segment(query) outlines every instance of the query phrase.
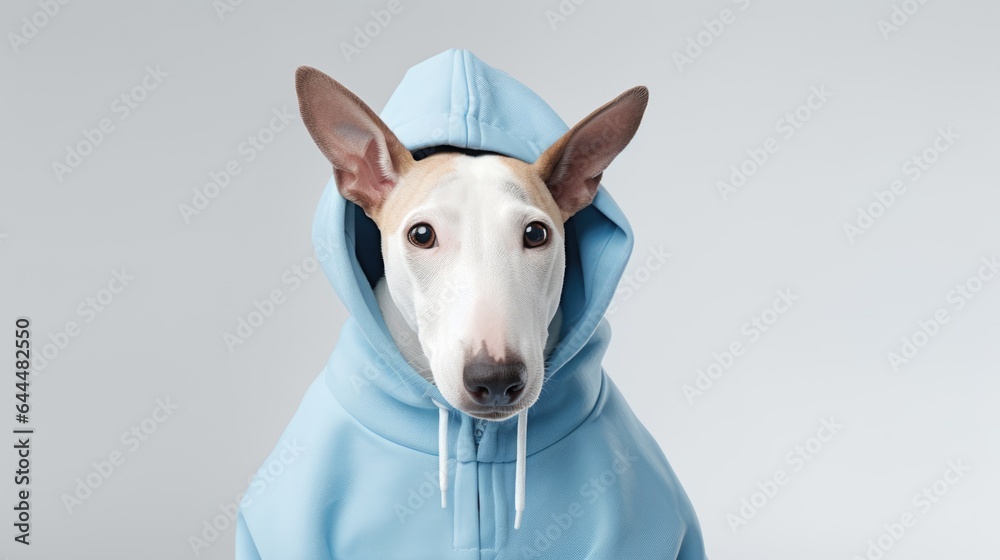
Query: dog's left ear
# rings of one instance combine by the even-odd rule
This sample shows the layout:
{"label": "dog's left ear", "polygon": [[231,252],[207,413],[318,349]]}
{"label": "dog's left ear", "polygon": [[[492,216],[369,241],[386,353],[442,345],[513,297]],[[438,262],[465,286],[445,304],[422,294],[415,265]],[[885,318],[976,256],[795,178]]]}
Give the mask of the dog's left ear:
{"label": "dog's left ear", "polygon": [[538,158],[533,166],[546,184],[561,211],[564,221],[591,203],[595,196],[603,173],[614,159],[631,141],[639,125],[648,101],[647,87],[640,86],[630,89],[589,115],[561,137]]}

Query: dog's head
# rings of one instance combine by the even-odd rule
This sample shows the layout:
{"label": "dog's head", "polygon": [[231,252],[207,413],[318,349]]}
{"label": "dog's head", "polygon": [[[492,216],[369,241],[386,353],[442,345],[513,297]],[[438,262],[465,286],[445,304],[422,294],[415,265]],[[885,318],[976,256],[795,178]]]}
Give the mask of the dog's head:
{"label": "dog's head", "polygon": [[548,329],[559,305],[565,266],[564,222],[592,202],[604,170],[633,137],[645,109],[648,93],[644,87],[633,88],[592,113],[560,138],[532,164],[499,155],[474,156],[445,151],[417,161],[380,118],[354,94],[318,70],[302,66],[295,75],[302,118],[316,144],[333,165],[336,184],[342,196],[360,206],[380,229],[387,284],[391,298],[414,333],[429,363],[433,381],[450,404],[474,417],[501,421],[532,405],[540,395],[544,374],[544,353]]}

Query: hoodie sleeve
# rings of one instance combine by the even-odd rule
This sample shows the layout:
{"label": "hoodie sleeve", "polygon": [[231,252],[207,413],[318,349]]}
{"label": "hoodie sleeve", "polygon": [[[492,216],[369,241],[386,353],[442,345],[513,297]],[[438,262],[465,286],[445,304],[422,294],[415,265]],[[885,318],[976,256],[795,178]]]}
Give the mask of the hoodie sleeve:
{"label": "hoodie sleeve", "polygon": [[697,519],[693,519],[689,524],[683,538],[676,560],[707,560],[704,545],[702,533]]}
{"label": "hoodie sleeve", "polygon": [[257,549],[241,511],[238,515],[237,521],[236,538],[236,560],[261,560],[261,557]]}

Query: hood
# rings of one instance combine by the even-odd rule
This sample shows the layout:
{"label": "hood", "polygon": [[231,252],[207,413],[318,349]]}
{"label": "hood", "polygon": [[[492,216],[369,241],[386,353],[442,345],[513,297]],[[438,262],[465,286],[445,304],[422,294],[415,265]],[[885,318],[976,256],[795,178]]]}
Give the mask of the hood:
{"label": "hood", "polygon": [[[313,236],[318,260],[351,315],[325,373],[326,382],[343,407],[363,425],[385,439],[447,459],[447,450],[439,448],[439,435],[450,430],[476,430],[477,447],[461,446],[453,451],[459,461],[512,462],[518,454],[517,421],[479,422],[449,406],[436,387],[415,371],[397,349],[380,313],[373,288],[383,273],[379,230],[359,207],[341,197],[332,178],[326,188],[315,217]],[[444,146],[495,152],[531,163],[569,128],[543,100],[513,77],[482,62],[468,51],[453,48],[410,68],[380,115],[403,144],[413,152]],[[563,324],[560,338],[547,360],[545,390],[527,413],[533,428],[526,437],[527,456],[548,447],[579,426],[596,407],[603,377],[600,363],[611,334],[604,317],[632,251],[633,237],[629,224],[602,184],[592,204],[566,222],[566,271],[560,304]]]}

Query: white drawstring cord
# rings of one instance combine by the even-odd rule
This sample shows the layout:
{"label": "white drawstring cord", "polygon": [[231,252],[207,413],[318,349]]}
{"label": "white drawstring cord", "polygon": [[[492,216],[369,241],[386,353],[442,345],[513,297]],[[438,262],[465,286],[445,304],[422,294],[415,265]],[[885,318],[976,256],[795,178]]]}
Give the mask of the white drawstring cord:
{"label": "white drawstring cord", "polygon": [[439,483],[441,491],[441,502],[442,508],[447,508],[448,470],[448,435],[449,413],[448,408],[444,405],[432,399],[432,401],[439,409],[438,445],[439,465]]}
{"label": "white drawstring cord", "polygon": [[[518,412],[517,437],[517,446],[515,470],[515,516],[514,529],[520,529],[526,498],[526,454],[527,432],[527,408]],[[442,508],[447,508],[448,470],[448,433],[449,411],[446,406],[432,399],[432,401],[439,409],[438,449],[439,461],[439,483],[441,490],[441,500]]]}
{"label": "white drawstring cord", "polygon": [[522,409],[518,414],[517,437],[517,443],[515,494],[515,519],[514,526],[515,530],[520,528],[522,515],[525,508],[526,488],[526,453],[527,431],[527,409]]}

